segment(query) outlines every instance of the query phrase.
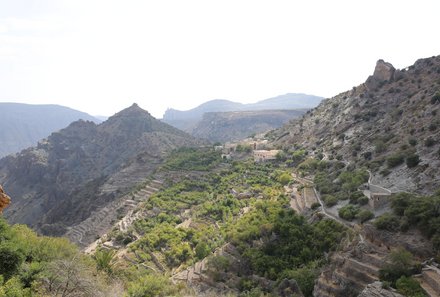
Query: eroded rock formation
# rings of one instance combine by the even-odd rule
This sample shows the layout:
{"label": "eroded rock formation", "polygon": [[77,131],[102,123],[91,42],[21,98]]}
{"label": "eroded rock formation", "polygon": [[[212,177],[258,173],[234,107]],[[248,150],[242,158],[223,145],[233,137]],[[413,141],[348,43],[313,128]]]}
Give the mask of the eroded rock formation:
{"label": "eroded rock formation", "polygon": [[4,191],[1,185],[0,186],[0,214],[3,210],[3,209],[7,207],[10,203],[11,199]]}

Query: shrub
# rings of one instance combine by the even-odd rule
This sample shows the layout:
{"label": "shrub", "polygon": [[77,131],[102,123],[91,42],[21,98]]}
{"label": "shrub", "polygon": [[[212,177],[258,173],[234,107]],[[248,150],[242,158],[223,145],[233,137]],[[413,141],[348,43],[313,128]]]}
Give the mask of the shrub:
{"label": "shrub", "polygon": [[320,207],[321,205],[319,202],[315,202],[311,205],[311,209],[314,210]]}
{"label": "shrub", "polygon": [[362,223],[363,223],[374,218],[374,214],[371,211],[367,210],[363,209],[365,210],[361,210],[356,216],[357,219]]}
{"label": "shrub", "polygon": [[374,224],[377,229],[383,230],[394,231],[398,231],[400,226],[400,221],[398,217],[393,215],[389,213],[385,213],[374,221]]}
{"label": "shrub", "polygon": [[404,161],[404,157],[400,154],[395,154],[387,158],[387,164],[389,168],[392,168],[397,166],[403,163]]}
{"label": "shrub", "polygon": [[431,98],[431,102],[432,104],[439,103],[440,101],[440,92],[438,92]]}
{"label": "shrub", "polygon": [[428,137],[425,141],[425,145],[426,147],[430,147],[434,145],[436,141],[430,136],[431,137]]}
{"label": "shrub", "polygon": [[408,156],[405,161],[408,168],[412,168],[417,166],[419,164],[420,160],[419,156],[417,154],[413,154],[409,156]]}
{"label": "shrub", "polygon": [[396,287],[397,291],[405,296],[412,297],[420,297],[425,296],[424,291],[420,285],[420,283],[413,278],[411,277],[401,276],[396,282]]}
{"label": "shrub", "polygon": [[417,140],[414,138],[410,138],[408,141],[408,143],[412,146],[416,146],[417,144]]}
{"label": "shrub", "polygon": [[331,207],[337,204],[338,200],[335,196],[331,195],[325,195],[323,198],[324,201],[326,206],[329,207]]}
{"label": "shrub", "polygon": [[352,221],[356,216],[359,212],[359,208],[353,205],[348,204],[340,209],[339,208],[338,214],[340,218],[350,221]]}
{"label": "shrub", "polygon": [[388,281],[394,286],[396,285],[396,281],[398,280],[403,276],[407,277],[413,274],[413,258],[411,253],[402,248],[390,252],[388,260],[384,266],[379,272],[379,276],[380,280]]}

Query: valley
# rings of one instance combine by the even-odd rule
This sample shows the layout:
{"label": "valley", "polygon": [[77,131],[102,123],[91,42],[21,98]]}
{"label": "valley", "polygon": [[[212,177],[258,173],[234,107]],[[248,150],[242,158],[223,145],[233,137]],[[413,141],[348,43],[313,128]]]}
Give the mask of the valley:
{"label": "valley", "polygon": [[[17,290],[24,296],[40,293],[44,296],[231,296],[243,297],[300,296],[306,297],[440,296],[440,182],[438,172],[440,165],[440,124],[438,115],[440,106],[440,56],[419,60],[413,66],[400,70],[379,59],[373,74],[363,84],[329,99],[303,114],[289,113],[290,121],[280,128],[251,135],[239,134],[232,142],[230,138],[212,138],[214,145],[159,121],[135,104],[98,125],[91,122],[78,121],[50,136],[36,146],[0,160],[0,183],[12,199],[3,214],[10,224],[26,224],[44,237],[22,225],[10,225],[1,219],[0,294]],[[195,130],[207,136],[218,137],[207,123],[216,120],[225,125],[235,123],[234,112],[205,113],[205,123]],[[74,267],[74,278],[87,281],[79,282],[71,294],[60,294],[68,291],[69,277],[55,278],[64,267]],[[235,115],[239,126],[248,126],[243,111]],[[273,117],[280,118],[287,113],[273,110]],[[250,115],[260,118],[261,113],[252,111]]]}

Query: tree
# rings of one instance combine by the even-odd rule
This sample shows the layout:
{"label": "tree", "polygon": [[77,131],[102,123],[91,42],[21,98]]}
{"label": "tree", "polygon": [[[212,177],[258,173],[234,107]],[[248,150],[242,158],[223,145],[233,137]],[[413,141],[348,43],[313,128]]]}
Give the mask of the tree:
{"label": "tree", "polygon": [[23,255],[21,251],[19,251],[17,246],[10,242],[5,242],[0,244],[0,275],[4,276],[8,279],[17,272],[18,269],[25,259],[24,253]]}
{"label": "tree", "polygon": [[379,272],[379,276],[382,281],[388,281],[394,286],[396,285],[396,281],[403,276],[407,277],[413,274],[413,258],[411,253],[402,248],[393,251],[389,254],[387,262]]}
{"label": "tree", "polygon": [[48,268],[45,273],[46,277],[42,280],[42,284],[48,295],[65,297],[74,296],[82,296],[86,297],[88,296],[92,297],[103,296],[96,281],[87,265],[85,265],[79,255],[71,259],[67,259],[57,260],[50,263]]}
{"label": "tree", "polygon": [[292,179],[291,176],[288,172],[286,172],[282,173],[278,178],[278,181],[283,185],[287,185],[291,180]]}
{"label": "tree", "polygon": [[195,248],[195,253],[196,257],[200,260],[204,258],[210,254],[210,250],[209,247],[205,241],[202,241],[198,243]]}

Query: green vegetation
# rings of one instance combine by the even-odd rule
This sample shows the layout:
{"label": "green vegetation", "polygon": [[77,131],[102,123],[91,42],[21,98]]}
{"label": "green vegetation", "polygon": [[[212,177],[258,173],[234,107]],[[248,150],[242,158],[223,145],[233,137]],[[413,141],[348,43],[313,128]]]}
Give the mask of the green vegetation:
{"label": "green vegetation", "polygon": [[66,239],[37,236],[33,231],[22,225],[9,226],[4,220],[0,218],[0,296],[13,297],[42,296],[91,296],[93,291],[95,296],[106,295],[106,285],[111,291],[111,281],[107,274],[98,272],[92,259],[80,253],[75,246],[69,243]]}
{"label": "green vegetation", "polygon": [[379,272],[379,276],[382,281],[386,281],[390,283],[394,287],[396,287],[396,282],[400,279],[399,287],[403,288],[410,284],[406,279],[401,277],[409,277],[413,274],[417,272],[418,269],[412,256],[409,252],[402,248],[393,251],[389,254],[387,263],[383,267]]}
{"label": "green vegetation", "polygon": [[210,148],[205,149],[189,148],[180,148],[173,151],[167,159],[165,163],[165,168],[172,170],[197,170],[206,171],[213,168],[216,165],[221,162],[221,153],[213,150]]}
{"label": "green vegetation", "polygon": [[412,168],[418,165],[420,161],[420,159],[418,155],[417,154],[413,154],[409,156],[408,156],[405,161],[408,168]]}
{"label": "green vegetation", "polygon": [[410,297],[423,297],[427,296],[423,289],[421,287],[419,282],[413,278],[404,276],[401,276],[396,282],[396,288],[399,293],[405,296]]}
{"label": "green vegetation", "polygon": [[[400,231],[406,231],[410,228],[418,228],[426,237],[430,239],[437,254],[437,259],[440,255],[440,212],[439,208],[440,202],[440,190],[436,194],[429,196],[418,196],[406,193],[400,193],[392,196],[391,200],[392,214],[386,213],[379,217],[374,222],[376,228],[393,232]],[[395,275],[393,281],[396,281],[398,277]]]}
{"label": "green vegetation", "polygon": [[351,221],[356,217],[360,210],[359,207],[354,206],[354,205],[349,204],[339,209],[338,213],[339,217],[346,220]]}
{"label": "green vegetation", "polygon": [[397,166],[403,163],[405,159],[403,155],[401,153],[397,153],[392,155],[387,158],[387,164],[389,168],[392,168]]}

